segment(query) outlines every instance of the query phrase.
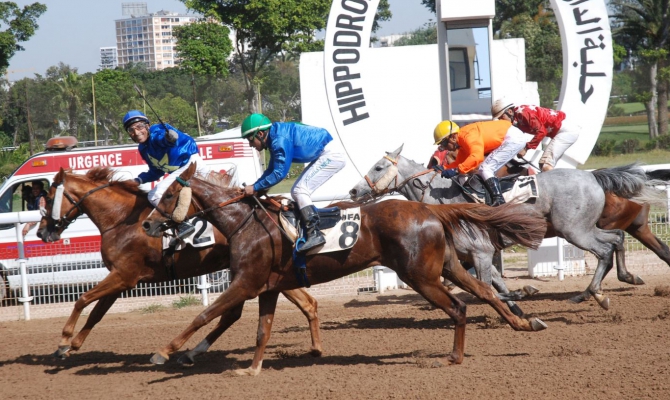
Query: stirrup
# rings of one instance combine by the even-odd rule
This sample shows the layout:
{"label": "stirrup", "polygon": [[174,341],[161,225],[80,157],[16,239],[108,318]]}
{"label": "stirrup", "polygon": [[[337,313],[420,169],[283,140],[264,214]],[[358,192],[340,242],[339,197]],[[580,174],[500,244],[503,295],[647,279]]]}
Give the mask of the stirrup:
{"label": "stirrup", "polygon": [[176,232],[177,236],[182,239],[189,236],[195,232],[195,227],[191,224],[187,222],[183,222],[177,227]]}
{"label": "stirrup", "polygon": [[326,242],[324,235],[320,231],[316,231],[312,236],[306,239],[302,245],[298,248],[298,252],[305,253],[314,248],[321,245],[325,244]]}

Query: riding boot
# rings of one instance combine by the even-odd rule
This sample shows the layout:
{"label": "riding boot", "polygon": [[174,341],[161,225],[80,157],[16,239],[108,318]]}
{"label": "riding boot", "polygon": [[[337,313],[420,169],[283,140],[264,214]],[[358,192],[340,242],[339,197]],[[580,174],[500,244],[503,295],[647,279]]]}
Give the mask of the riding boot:
{"label": "riding boot", "polygon": [[299,247],[299,251],[304,253],[317,246],[323,245],[326,241],[323,233],[319,230],[320,218],[314,205],[304,207],[300,210],[300,214],[305,230],[305,243]]}
{"label": "riding boot", "polygon": [[189,236],[195,232],[195,228],[192,224],[187,221],[182,221],[177,228],[177,236],[182,239]]}
{"label": "riding boot", "polygon": [[492,202],[491,206],[496,207],[500,205],[505,204],[505,201],[501,191],[500,183],[497,177],[492,177],[485,181],[485,185],[492,198]]}

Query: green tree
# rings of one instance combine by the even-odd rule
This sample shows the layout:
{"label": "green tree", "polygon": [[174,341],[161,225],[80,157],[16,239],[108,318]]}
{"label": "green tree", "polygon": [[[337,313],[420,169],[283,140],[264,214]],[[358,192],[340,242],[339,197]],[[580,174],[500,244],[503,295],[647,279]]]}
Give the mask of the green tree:
{"label": "green tree", "polygon": [[233,49],[232,42],[229,37],[230,31],[226,26],[211,22],[202,21],[190,24],[174,28],[173,34],[177,41],[175,49],[181,59],[180,68],[190,73],[226,76],[228,72],[228,59]]}
{"label": "green tree", "polygon": [[322,42],[315,39],[315,32],[325,28],[328,12],[331,4],[330,0],[181,0],[191,9],[201,12],[207,17],[216,18],[235,31],[235,39],[236,63],[245,78],[247,108],[250,113],[258,109],[256,90],[258,77],[271,59],[281,53],[297,53],[322,49]]}
{"label": "green tree", "polygon": [[[100,137],[107,141],[116,136],[116,143],[125,143],[127,137],[122,125],[122,119],[124,114],[131,109],[142,109],[141,101],[137,97],[133,88],[133,83],[131,75],[128,71],[119,69],[113,70],[108,69],[99,71],[94,75],[95,89],[96,119],[101,131]],[[92,100],[92,92],[89,94],[87,90],[84,96]]]}
{"label": "green tree", "polygon": [[33,36],[38,27],[37,20],[47,9],[45,4],[36,3],[19,8],[15,2],[0,2],[0,22],[4,23],[5,29],[0,31],[0,73],[4,73],[6,69],[9,65],[9,61],[17,51],[23,51],[24,49],[19,43],[27,41]]}
{"label": "green tree", "polygon": [[276,60],[268,67],[265,76],[265,82],[262,87],[263,99],[263,112],[273,120],[285,121],[300,120],[300,84],[298,67],[295,62]]}
{"label": "green tree", "polygon": [[[660,134],[667,134],[667,121],[665,125],[665,131],[661,132],[657,124],[658,82],[658,75],[659,63],[667,58],[668,52],[665,48],[668,43],[668,37],[670,29],[670,0],[614,0],[611,5],[615,11],[613,17],[615,22],[614,35],[617,39],[628,44],[633,52],[637,54],[647,65],[649,77],[649,98],[645,105],[647,110],[650,138],[654,139]],[[667,96],[663,113],[667,115]]]}
{"label": "green tree", "polygon": [[437,31],[435,22],[428,22],[421,27],[415,30],[410,32],[408,36],[403,37],[397,40],[393,44],[393,46],[424,45],[423,44],[437,44]]}
{"label": "green tree", "polygon": [[538,82],[541,106],[553,107],[553,102],[559,93],[562,75],[562,47],[560,35],[552,13],[546,10],[540,9],[537,15],[522,14],[502,24],[499,34],[499,38],[525,38],[527,80]]}
{"label": "green tree", "polygon": [[[247,112],[254,112],[258,110],[258,100],[257,91],[259,83],[263,80],[263,72],[271,60],[278,57],[285,60],[291,55],[309,51],[318,51],[323,49],[323,41],[315,39],[315,33],[325,28],[332,0],[180,0],[190,9],[198,11],[207,17],[216,19],[235,32],[234,46],[235,50],[235,63],[231,68],[239,70],[244,78]],[[390,19],[391,15],[387,0],[380,0],[372,32],[379,28],[379,22]]]}

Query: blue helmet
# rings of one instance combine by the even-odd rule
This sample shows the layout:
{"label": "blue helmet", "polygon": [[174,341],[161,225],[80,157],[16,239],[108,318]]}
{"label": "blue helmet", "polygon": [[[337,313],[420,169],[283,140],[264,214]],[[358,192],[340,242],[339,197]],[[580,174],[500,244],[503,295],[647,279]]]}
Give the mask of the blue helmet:
{"label": "blue helmet", "polygon": [[148,124],[150,123],[149,119],[145,115],[145,114],[138,110],[132,110],[127,112],[123,119],[123,126],[126,131],[130,126],[139,121],[143,121]]}

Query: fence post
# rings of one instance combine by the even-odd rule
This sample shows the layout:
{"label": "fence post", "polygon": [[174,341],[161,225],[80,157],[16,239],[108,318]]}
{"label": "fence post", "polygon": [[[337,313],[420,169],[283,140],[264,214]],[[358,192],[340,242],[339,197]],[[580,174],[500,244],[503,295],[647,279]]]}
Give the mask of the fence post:
{"label": "fence post", "polygon": [[21,278],[21,296],[18,300],[23,303],[25,320],[30,320],[30,303],[33,298],[30,294],[28,287],[26,264],[27,260],[25,256],[24,245],[22,230],[20,229],[21,223],[17,222],[16,221],[15,226],[17,241],[19,260],[18,258]]}
{"label": "fence post", "polygon": [[379,294],[383,294],[385,290],[383,283],[384,267],[382,266],[375,266],[373,269],[376,282],[377,289]]}
{"label": "fence post", "polygon": [[208,281],[208,277],[206,275],[203,275],[199,276],[199,283],[197,286],[198,289],[200,289],[202,298],[202,303],[205,307],[209,305],[208,296],[208,290],[211,286]]}

